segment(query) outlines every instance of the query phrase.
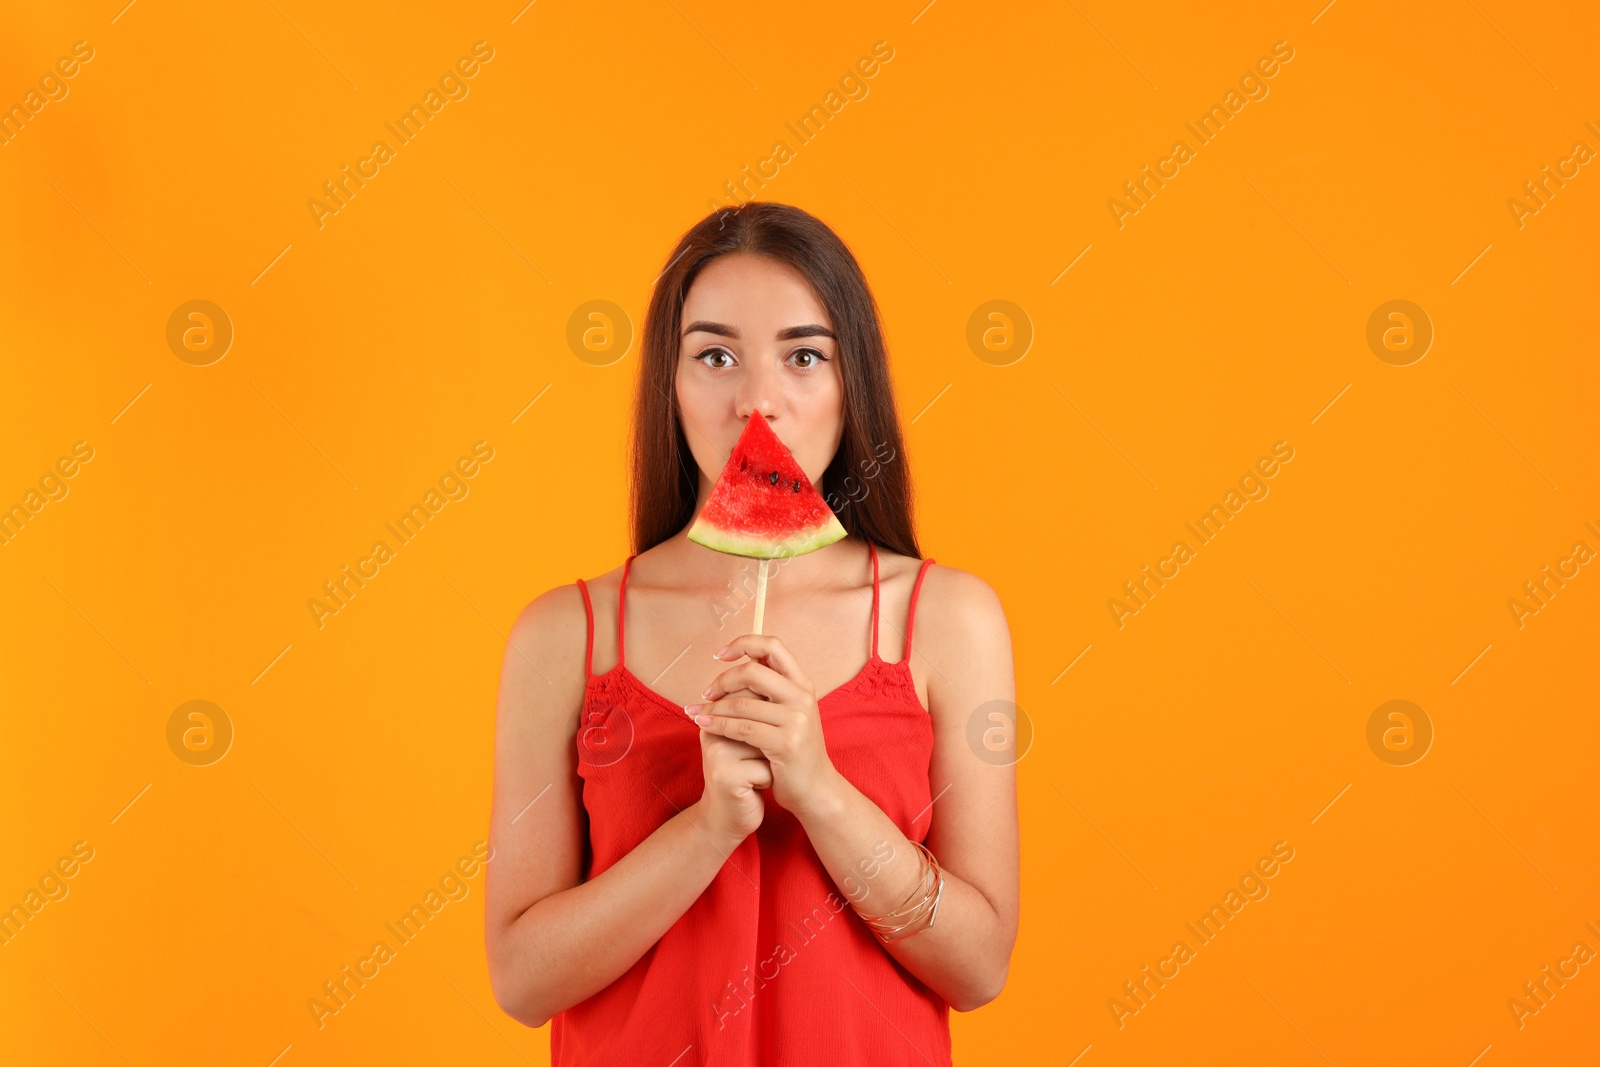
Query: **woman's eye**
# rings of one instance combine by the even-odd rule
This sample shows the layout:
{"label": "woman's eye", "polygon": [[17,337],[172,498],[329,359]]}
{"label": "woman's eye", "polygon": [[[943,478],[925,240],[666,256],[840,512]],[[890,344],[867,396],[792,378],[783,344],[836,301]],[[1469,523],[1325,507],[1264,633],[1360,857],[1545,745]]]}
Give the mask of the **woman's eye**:
{"label": "woman's eye", "polygon": [[721,357],[732,358],[730,353],[723,349],[709,349],[693,357],[696,359],[704,361],[707,366],[712,366],[716,369],[721,369],[725,365],[717,364],[713,364],[709,361]]}
{"label": "woman's eye", "polygon": [[794,358],[799,359],[809,357],[810,361],[800,367],[805,370],[813,370],[822,362],[828,361],[829,357],[814,349],[801,349],[794,354]]}

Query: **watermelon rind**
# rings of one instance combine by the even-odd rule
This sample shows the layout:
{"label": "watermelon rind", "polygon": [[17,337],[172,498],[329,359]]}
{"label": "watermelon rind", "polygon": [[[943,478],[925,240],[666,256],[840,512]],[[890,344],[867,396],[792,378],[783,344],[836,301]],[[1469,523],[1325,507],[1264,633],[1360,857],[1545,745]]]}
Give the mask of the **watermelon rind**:
{"label": "watermelon rind", "polygon": [[830,514],[828,521],[787,538],[780,545],[775,545],[770,538],[752,538],[721,529],[697,519],[686,535],[690,540],[720,552],[756,558],[782,558],[803,555],[834,543],[847,536],[847,532],[834,516]]}

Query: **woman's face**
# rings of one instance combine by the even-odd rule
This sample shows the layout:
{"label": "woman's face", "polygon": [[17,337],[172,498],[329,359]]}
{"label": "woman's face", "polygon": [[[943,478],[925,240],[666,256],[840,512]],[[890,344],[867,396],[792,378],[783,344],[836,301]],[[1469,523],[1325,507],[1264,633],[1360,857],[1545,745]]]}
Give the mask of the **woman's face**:
{"label": "woman's face", "polygon": [[676,389],[687,441],[701,473],[699,499],[702,504],[751,416],[764,418],[817,487],[834,456],[843,433],[843,380],[831,321],[802,275],[783,262],[741,253],[720,256],[702,269],[691,286],[683,307]]}

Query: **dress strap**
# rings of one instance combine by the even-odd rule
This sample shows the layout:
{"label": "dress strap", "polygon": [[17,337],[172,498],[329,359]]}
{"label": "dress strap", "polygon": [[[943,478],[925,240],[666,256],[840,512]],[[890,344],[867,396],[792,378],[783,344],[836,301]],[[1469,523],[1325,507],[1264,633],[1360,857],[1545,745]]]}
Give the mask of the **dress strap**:
{"label": "dress strap", "polygon": [[873,570],[873,579],[871,621],[871,655],[874,659],[878,657],[879,599],[879,565],[875,545],[869,540],[869,548]]}
{"label": "dress strap", "polygon": [[581,577],[576,580],[582,594],[586,615],[586,639],[585,666],[586,680],[592,676],[592,656],[594,636],[594,621],[592,604],[586,584]]}
{"label": "dress strap", "polygon": [[626,584],[630,567],[635,556],[629,556],[625,562],[619,588],[617,637],[618,655],[618,666],[621,667],[625,662],[624,629],[625,599]]}
{"label": "dress strap", "polygon": [[908,619],[905,634],[905,650],[902,662],[909,662],[911,654],[913,630],[917,603],[922,583],[928,568],[935,560],[930,558],[923,561],[918,573],[911,596],[908,613]]}

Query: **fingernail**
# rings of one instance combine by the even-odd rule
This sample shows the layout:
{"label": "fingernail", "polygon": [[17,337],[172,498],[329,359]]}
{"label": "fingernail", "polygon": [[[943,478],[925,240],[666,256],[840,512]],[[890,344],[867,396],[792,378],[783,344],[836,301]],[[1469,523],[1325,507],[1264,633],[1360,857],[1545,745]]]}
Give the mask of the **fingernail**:
{"label": "fingernail", "polygon": [[708,725],[712,720],[710,715],[695,715],[694,720],[697,725],[704,726]]}
{"label": "fingernail", "polygon": [[711,690],[711,686],[708,685],[702,693],[702,697],[706,698],[710,697]]}
{"label": "fingernail", "polygon": [[713,658],[719,658],[728,651],[729,645],[725,645],[712,653]]}
{"label": "fingernail", "polygon": [[694,717],[697,711],[702,705],[697,703],[698,704],[685,705],[685,713],[691,717]]}

